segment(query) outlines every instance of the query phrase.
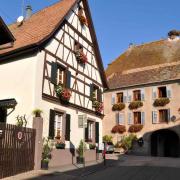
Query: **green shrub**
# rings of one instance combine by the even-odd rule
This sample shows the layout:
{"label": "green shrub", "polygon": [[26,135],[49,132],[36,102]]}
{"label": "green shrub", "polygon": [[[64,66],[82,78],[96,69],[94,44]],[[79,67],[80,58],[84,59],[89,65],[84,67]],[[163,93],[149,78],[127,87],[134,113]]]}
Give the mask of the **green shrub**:
{"label": "green shrub", "polygon": [[104,137],[103,135],[103,142],[112,142],[113,137],[109,135],[105,135]]}
{"label": "green shrub", "polygon": [[77,150],[77,152],[79,155],[79,157],[84,157],[84,151],[88,149],[87,148],[85,141],[84,143],[83,140],[81,140]]}
{"label": "green shrub", "polygon": [[129,108],[130,110],[137,109],[143,106],[143,102],[141,101],[134,101],[129,104]]}
{"label": "green shrub", "polygon": [[124,150],[128,151],[128,150],[132,149],[132,147],[133,141],[137,140],[137,136],[133,134],[129,134],[131,135],[125,136],[123,137],[121,141],[121,146]]}

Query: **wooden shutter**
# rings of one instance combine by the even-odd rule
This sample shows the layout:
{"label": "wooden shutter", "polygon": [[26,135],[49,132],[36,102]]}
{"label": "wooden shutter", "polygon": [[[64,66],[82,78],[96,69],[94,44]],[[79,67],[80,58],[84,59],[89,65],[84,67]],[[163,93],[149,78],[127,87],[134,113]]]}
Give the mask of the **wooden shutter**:
{"label": "wooden shutter", "polygon": [[120,125],[124,125],[124,114],[123,113],[119,113],[119,123]]}
{"label": "wooden shutter", "polygon": [[169,86],[166,87],[167,91],[167,97],[170,98],[172,97],[172,94],[171,87]]}
{"label": "wooden shutter", "polygon": [[51,70],[51,83],[54,83],[52,84],[57,85],[57,69],[58,71],[57,63],[53,62],[52,61]]}
{"label": "wooden shutter", "polygon": [[132,114],[133,116],[132,112],[129,112],[128,115],[128,124],[131,125],[133,124],[133,118]]}
{"label": "wooden shutter", "polygon": [[50,111],[49,124],[49,137],[50,139],[54,139],[54,123],[55,115],[55,111],[51,109]]}
{"label": "wooden shutter", "polygon": [[141,89],[141,101],[144,101],[145,99],[145,90],[143,89]]}
{"label": "wooden shutter", "polygon": [[89,126],[87,122],[87,128],[85,128],[85,140],[87,143],[88,139],[88,128]]}
{"label": "wooden shutter", "polygon": [[114,105],[115,103],[115,94],[113,92],[111,99],[111,104]]}
{"label": "wooden shutter", "polygon": [[158,122],[157,115],[157,111],[153,111],[152,114],[152,122],[153,124],[157,124]]}
{"label": "wooden shutter", "polygon": [[90,99],[94,98],[93,97],[94,88],[94,84],[90,84]]}
{"label": "wooden shutter", "polygon": [[100,89],[98,89],[97,93],[98,91],[98,101],[101,102],[102,102],[102,90]]}
{"label": "wooden shutter", "polygon": [[99,122],[96,122],[95,125],[95,137],[96,143],[99,143]]}
{"label": "wooden shutter", "polygon": [[141,124],[144,125],[145,123],[145,112],[141,112]]}
{"label": "wooden shutter", "polygon": [[65,139],[66,141],[70,141],[70,130],[71,132],[70,128],[71,120],[71,115],[70,114],[66,114],[66,126],[65,135]]}
{"label": "wooden shutter", "polygon": [[71,72],[67,70],[66,77],[66,88],[70,89],[71,87]]}
{"label": "wooden shutter", "polygon": [[153,87],[152,92],[152,99],[156,99],[157,97],[157,87]]}

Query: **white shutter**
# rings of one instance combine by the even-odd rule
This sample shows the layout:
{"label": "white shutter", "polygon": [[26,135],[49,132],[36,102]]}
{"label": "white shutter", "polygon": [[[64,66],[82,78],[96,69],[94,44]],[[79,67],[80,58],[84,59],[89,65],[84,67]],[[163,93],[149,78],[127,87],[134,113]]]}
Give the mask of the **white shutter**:
{"label": "white shutter", "polygon": [[119,123],[120,125],[124,125],[124,113],[119,113]]}
{"label": "white shutter", "polygon": [[133,124],[133,116],[132,112],[129,112],[128,115],[128,124],[131,125]]}
{"label": "white shutter", "polygon": [[119,113],[116,113],[115,116],[116,121],[116,125],[120,124],[119,123]]}
{"label": "white shutter", "polygon": [[128,90],[128,102],[131,102],[132,100],[132,90]]}
{"label": "white shutter", "polygon": [[127,103],[128,91],[124,91],[123,94],[123,103]]}
{"label": "white shutter", "polygon": [[170,85],[166,87],[167,95],[168,98],[171,98],[172,96],[172,90]]}
{"label": "white shutter", "polygon": [[152,92],[152,99],[156,99],[157,97],[157,87],[153,87]]}
{"label": "white shutter", "polygon": [[112,97],[111,102],[113,106],[115,103],[115,94],[112,94]]}
{"label": "white shutter", "polygon": [[157,124],[158,122],[158,112],[157,111],[153,111],[152,114],[152,122],[153,124]]}
{"label": "white shutter", "polygon": [[145,88],[141,89],[141,101],[144,101],[145,99],[145,89],[143,89]]}
{"label": "white shutter", "polygon": [[145,112],[141,112],[141,124],[144,125],[145,123]]}

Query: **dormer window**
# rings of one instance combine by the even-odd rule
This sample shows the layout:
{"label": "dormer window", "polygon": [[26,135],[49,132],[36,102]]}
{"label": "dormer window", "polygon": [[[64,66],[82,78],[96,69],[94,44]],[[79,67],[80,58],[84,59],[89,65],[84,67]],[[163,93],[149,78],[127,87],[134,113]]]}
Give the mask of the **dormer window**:
{"label": "dormer window", "polygon": [[0,49],[11,47],[12,47],[13,43],[15,40],[14,36],[12,34],[6,25],[1,17],[0,18]]}

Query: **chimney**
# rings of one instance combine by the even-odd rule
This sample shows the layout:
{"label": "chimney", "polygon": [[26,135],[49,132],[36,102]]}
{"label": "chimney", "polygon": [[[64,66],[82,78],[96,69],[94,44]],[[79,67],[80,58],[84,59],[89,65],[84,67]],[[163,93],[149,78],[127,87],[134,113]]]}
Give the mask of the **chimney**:
{"label": "chimney", "polygon": [[25,20],[29,19],[31,17],[32,13],[32,7],[29,5],[27,5],[26,8],[26,13]]}
{"label": "chimney", "polygon": [[174,30],[170,30],[172,31],[169,31],[168,35],[171,40],[176,39],[179,35],[180,37],[180,31]]}

